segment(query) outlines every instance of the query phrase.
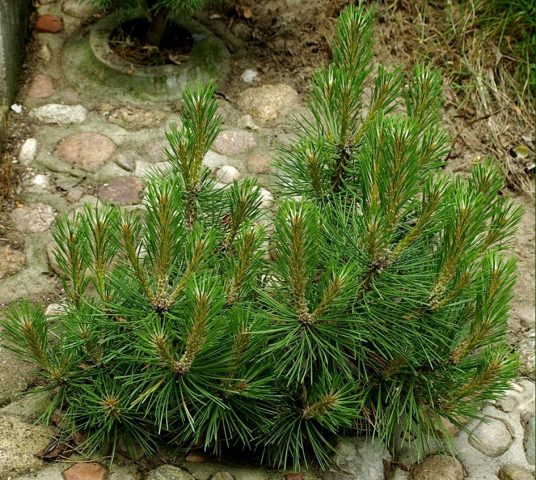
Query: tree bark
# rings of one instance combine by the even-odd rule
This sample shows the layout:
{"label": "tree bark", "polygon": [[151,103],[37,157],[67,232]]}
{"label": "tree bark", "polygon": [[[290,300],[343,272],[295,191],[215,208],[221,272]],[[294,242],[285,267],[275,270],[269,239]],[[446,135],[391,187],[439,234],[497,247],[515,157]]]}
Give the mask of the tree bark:
{"label": "tree bark", "polygon": [[149,26],[146,37],[146,42],[147,44],[159,47],[166,29],[167,23],[167,19],[170,12],[167,8],[161,8],[153,15],[151,20]]}

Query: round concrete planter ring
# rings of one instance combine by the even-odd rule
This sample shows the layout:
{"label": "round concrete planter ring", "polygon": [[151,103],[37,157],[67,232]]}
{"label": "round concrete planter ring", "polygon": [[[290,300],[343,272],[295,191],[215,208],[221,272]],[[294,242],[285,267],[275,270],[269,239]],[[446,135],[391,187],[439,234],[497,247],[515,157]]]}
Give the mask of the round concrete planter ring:
{"label": "round concrete planter ring", "polygon": [[77,87],[81,93],[86,93],[91,96],[97,95],[143,101],[168,101],[180,98],[185,86],[210,80],[221,81],[228,74],[229,54],[223,43],[209,31],[195,20],[190,18],[181,20],[180,24],[192,34],[193,46],[186,61],[179,65],[145,66],[133,64],[116,55],[110,47],[109,40],[112,31],[128,20],[143,17],[141,10],[128,10],[113,13],[98,21],[87,36],[71,40],[66,46],[64,56],[64,71],[68,81]]}

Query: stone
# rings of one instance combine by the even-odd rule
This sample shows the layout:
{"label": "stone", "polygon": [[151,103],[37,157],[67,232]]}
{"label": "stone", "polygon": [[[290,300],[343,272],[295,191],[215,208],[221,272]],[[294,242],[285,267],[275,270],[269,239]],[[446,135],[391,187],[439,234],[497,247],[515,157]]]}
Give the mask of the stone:
{"label": "stone", "polygon": [[235,167],[228,165],[224,165],[217,170],[216,175],[218,181],[224,184],[229,184],[236,180],[240,179],[240,173]]}
{"label": "stone", "polygon": [[215,171],[219,167],[226,164],[230,160],[225,156],[217,153],[210,149],[206,154],[203,160],[203,165],[210,169],[211,171]]}
{"label": "stone", "polygon": [[122,153],[118,153],[114,158],[113,161],[120,167],[127,171],[131,172],[135,171],[136,166],[136,162],[135,158],[131,155],[127,155]]}
{"label": "stone", "polygon": [[47,189],[50,185],[50,183],[49,176],[45,174],[36,174],[31,180],[31,186],[33,187],[32,190],[40,190]]}
{"label": "stone", "polygon": [[391,460],[391,456],[384,444],[376,439],[343,437],[338,441],[333,458],[333,465],[329,470],[324,473],[323,480],[376,480],[383,479],[385,474],[384,462]]}
{"label": "stone", "polygon": [[247,89],[240,94],[237,99],[239,108],[246,113],[251,115],[258,120],[262,122],[270,122],[275,120],[280,116],[286,114],[293,107],[299,105],[300,99],[298,94],[291,86],[284,84],[277,84],[273,85],[264,85]]}
{"label": "stone", "polygon": [[265,174],[270,173],[270,165],[272,160],[272,156],[264,153],[251,153],[246,160],[246,167],[248,172],[254,174]]}
{"label": "stone", "polygon": [[15,415],[27,421],[35,421],[43,414],[50,405],[52,399],[52,395],[50,391],[37,391],[39,392],[25,393],[15,400],[0,410],[0,414],[10,414]]}
{"label": "stone", "polygon": [[143,188],[143,183],[137,177],[128,177],[119,177],[112,180],[108,183],[101,186],[98,190],[97,195],[101,200],[109,202],[114,205],[134,205],[139,203]]}
{"label": "stone", "polygon": [[163,162],[155,164],[149,162],[141,161],[136,162],[135,176],[141,179],[146,179],[150,177],[155,174],[164,174],[168,172],[172,169],[172,164],[169,162]]}
{"label": "stone", "polygon": [[146,480],[196,480],[191,474],[186,471],[174,466],[168,465],[163,465],[153,470],[147,475]]}
{"label": "stone", "polygon": [[35,159],[37,154],[38,148],[38,141],[34,138],[28,138],[23,143],[19,152],[19,162],[24,165],[30,165]]}
{"label": "stone", "polygon": [[0,431],[4,434],[0,436],[0,479],[7,479],[12,478],[16,474],[38,469],[43,463],[38,456],[48,445],[54,434],[54,430],[41,424],[29,424],[20,417],[10,414],[0,414]]}
{"label": "stone", "polygon": [[26,255],[21,251],[14,249],[8,245],[0,245],[0,279],[10,276],[20,271],[25,266],[26,262]]}
{"label": "stone", "polygon": [[284,480],[304,480],[304,478],[303,474],[299,473],[289,473],[284,476]]}
{"label": "stone", "polygon": [[38,74],[34,78],[28,91],[27,96],[32,99],[46,98],[50,96],[54,93],[54,87],[52,78],[48,75]]}
{"label": "stone", "polygon": [[258,72],[256,70],[252,69],[245,69],[241,76],[241,80],[246,83],[252,83],[256,80],[258,76]]}
{"label": "stone", "polygon": [[140,476],[139,476],[137,467],[134,465],[119,465],[116,463],[110,467],[110,477],[106,480],[139,480]]}
{"label": "stone", "polygon": [[533,377],[535,372],[535,360],[536,362],[535,351],[536,346],[535,343],[535,331],[531,330],[526,338],[520,341],[518,346],[520,369],[519,367],[519,372],[523,375]]}
{"label": "stone", "polygon": [[35,30],[40,33],[54,33],[52,34],[60,33],[64,27],[62,18],[58,16],[52,15],[38,15],[35,25]]}
{"label": "stone", "polygon": [[261,207],[265,208],[269,208],[272,206],[274,199],[273,194],[268,190],[264,188],[260,188],[261,200]]}
{"label": "stone", "polygon": [[513,412],[520,415],[521,418],[526,420],[528,418],[535,412],[535,386],[532,381],[525,379],[519,379],[518,381],[510,383],[510,389],[505,392],[503,398],[502,398],[496,402],[496,406],[504,412]]}
{"label": "stone", "polygon": [[209,477],[209,480],[235,480],[235,477],[229,473],[227,472],[216,472]]}
{"label": "stone", "polygon": [[62,5],[62,11],[66,14],[79,19],[84,19],[96,13],[97,9],[91,4],[84,0],[65,0]]}
{"label": "stone", "polygon": [[67,310],[65,304],[53,303],[51,304],[50,304],[45,308],[45,312],[44,312],[47,317],[54,318],[60,315],[61,315],[65,314]]}
{"label": "stone", "polygon": [[74,174],[73,175],[67,174],[59,173],[54,176],[54,182],[57,188],[62,191],[69,192],[80,184],[85,178],[85,173],[81,176]]}
{"label": "stone", "polygon": [[185,457],[185,461],[189,463],[204,463],[206,462],[206,458],[202,455],[197,453],[190,453]]}
{"label": "stone", "polygon": [[111,111],[108,117],[108,121],[112,123],[117,124],[128,130],[138,130],[158,127],[166,118],[166,113],[160,110],[146,110],[142,108],[131,106],[124,106]]}
{"label": "stone", "polygon": [[57,124],[61,125],[78,124],[83,122],[86,120],[88,112],[86,108],[81,105],[48,104],[43,106],[34,108],[30,111],[29,116],[37,121],[48,124]]}
{"label": "stone", "polygon": [[535,463],[536,452],[535,437],[535,417],[531,416],[527,421],[525,425],[524,447],[527,460],[528,464],[534,465]]}
{"label": "stone", "polygon": [[500,480],[534,480],[534,476],[532,472],[520,466],[516,465],[512,463],[507,463],[500,468],[498,476]]}
{"label": "stone", "polygon": [[55,253],[58,247],[56,241],[48,242],[46,249],[47,251],[47,259],[50,270],[59,276],[65,276],[65,275],[58,262]]}
{"label": "stone", "polygon": [[63,472],[63,476],[65,480],[106,480],[108,475],[107,469],[100,464],[91,462],[92,463],[77,463]]}
{"label": "stone", "polygon": [[81,186],[76,186],[67,192],[66,197],[67,201],[71,203],[75,203],[81,199],[82,197],[86,192],[85,188]]}
{"label": "stone", "polygon": [[259,130],[259,126],[255,123],[252,116],[248,114],[239,118],[238,122],[238,126],[249,130],[255,131]]}
{"label": "stone", "polygon": [[462,464],[454,457],[447,455],[434,455],[427,458],[412,468],[410,475],[410,480],[461,480],[465,478],[465,473]]}
{"label": "stone", "polygon": [[535,309],[530,306],[525,306],[527,307],[522,307],[518,310],[513,313],[517,318],[522,328],[533,328],[536,322],[535,317]]}
{"label": "stone", "polygon": [[257,147],[257,141],[254,134],[246,130],[226,130],[219,133],[212,146],[215,151],[224,155],[235,155]]}
{"label": "stone", "polygon": [[43,63],[47,64],[51,61],[52,57],[52,54],[50,48],[47,44],[42,44],[38,50],[38,54],[39,58],[43,61]]}
{"label": "stone", "polygon": [[150,161],[154,163],[158,163],[169,160],[165,152],[169,147],[168,141],[160,138],[156,139],[147,141],[144,148],[145,152],[143,153],[144,159]]}
{"label": "stone", "polygon": [[60,142],[55,151],[55,155],[76,167],[89,172],[95,172],[104,165],[116,150],[116,146],[112,140],[106,136],[96,132],[84,132],[70,135]]}
{"label": "stone", "polygon": [[37,203],[31,205],[20,207],[13,210],[11,214],[11,218],[18,230],[19,230],[25,233],[39,233],[47,231],[50,228],[54,221],[57,213],[51,206],[41,203]]}
{"label": "stone", "polygon": [[474,448],[488,456],[495,458],[505,453],[513,442],[512,428],[502,419],[492,417],[488,417],[488,422],[481,421],[473,431],[473,435],[469,437],[469,442]]}
{"label": "stone", "polygon": [[[4,405],[16,398],[19,393],[27,389],[29,383],[34,380],[33,370],[31,365],[19,359],[14,353],[9,351],[2,347],[0,341],[0,404]],[[16,376],[12,372],[17,372]]]}

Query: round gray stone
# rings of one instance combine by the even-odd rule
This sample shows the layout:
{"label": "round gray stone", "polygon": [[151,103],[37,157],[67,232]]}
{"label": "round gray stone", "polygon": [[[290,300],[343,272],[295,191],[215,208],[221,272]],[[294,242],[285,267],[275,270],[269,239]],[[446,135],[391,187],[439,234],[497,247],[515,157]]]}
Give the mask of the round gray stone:
{"label": "round gray stone", "polygon": [[153,470],[147,475],[146,480],[196,480],[191,474],[186,471],[174,466],[168,465],[163,465]]}
{"label": "round gray stone", "polygon": [[507,463],[500,468],[498,476],[500,480],[534,480],[534,475],[527,469],[512,463]]}
{"label": "round gray stone", "polygon": [[40,233],[49,229],[55,220],[56,215],[56,211],[49,205],[41,203],[34,204],[14,209],[11,214],[11,217],[17,229],[25,233]]}
{"label": "round gray stone", "polygon": [[19,162],[24,165],[30,165],[34,160],[37,154],[38,148],[38,141],[34,138],[28,138],[22,145],[19,154]]}
{"label": "round gray stone", "polygon": [[488,417],[490,422],[480,422],[474,430],[473,435],[469,437],[469,443],[476,449],[487,456],[495,458],[505,453],[513,442],[512,428],[504,420],[492,417]]}
{"label": "round gray stone", "polygon": [[461,480],[465,478],[465,472],[461,463],[454,457],[447,455],[434,455],[427,458],[412,468],[410,475],[410,480]]}
{"label": "round gray stone", "polygon": [[228,165],[224,165],[217,170],[216,175],[218,181],[224,184],[229,184],[236,180],[240,179],[240,173],[235,167]]}

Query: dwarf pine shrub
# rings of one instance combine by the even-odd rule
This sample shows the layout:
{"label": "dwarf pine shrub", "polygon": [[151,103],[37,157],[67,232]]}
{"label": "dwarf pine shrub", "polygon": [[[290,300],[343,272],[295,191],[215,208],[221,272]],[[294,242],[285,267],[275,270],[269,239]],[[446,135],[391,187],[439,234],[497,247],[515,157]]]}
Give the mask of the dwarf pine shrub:
{"label": "dwarf pine shrub", "polygon": [[252,179],[218,189],[202,161],[220,129],[211,85],[184,93],[182,127],[168,133],[171,173],[154,175],[148,180],[142,215],[102,205],[59,219],[54,235],[67,298],[64,311],[51,321],[39,307],[25,302],[12,308],[2,324],[4,344],[35,364],[45,386],[55,394],[47,414],[60,408],[64,438],[83,432],[87,453],[103,450],[113,455],[118,445],[137,445],[152,453],[159,437],[183,447],[218,452],[227,447],[259,450],[272,465],[294,467],[310,459],[327,467],[338,434],[365,430],[392,444],[394,432],[401,424],[420,445],[446,433],[445,419],[461,428],[485,403],[500,396],[516,373],[517,360],[505,343],[506,322],[515,274],[515,263],[505,252],[521,212],[501,194],[502,175],[490,162],[474,166],[467,179],[440,174],[450,144],[440,125],[440,74],[418,66],[411,77],[379,67],[371,82],[372,12],[349,6],[341,15],[333,44],[333,62],[314,76],[308,114],[296,124],[296,141],[282,152],[277,169],[281,196],[273,216],[261,211],[260,190]]}

